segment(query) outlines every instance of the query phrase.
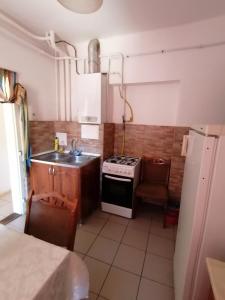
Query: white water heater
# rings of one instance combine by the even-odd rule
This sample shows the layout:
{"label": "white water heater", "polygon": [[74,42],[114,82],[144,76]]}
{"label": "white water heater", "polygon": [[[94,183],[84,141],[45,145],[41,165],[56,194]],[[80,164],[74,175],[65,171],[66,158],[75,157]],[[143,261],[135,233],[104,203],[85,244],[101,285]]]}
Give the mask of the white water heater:
{"label": "white water heater", "polygon": [[74,89],[74,95],[72,103],[72,121],[77,119],[79,123],[94,124],[100,124],[106,122],[106,109],[107,87],[107,78],[105,74],[97,73],[92,73],[88,74],[83,74],[76,76],[74,83],[75,84]]}

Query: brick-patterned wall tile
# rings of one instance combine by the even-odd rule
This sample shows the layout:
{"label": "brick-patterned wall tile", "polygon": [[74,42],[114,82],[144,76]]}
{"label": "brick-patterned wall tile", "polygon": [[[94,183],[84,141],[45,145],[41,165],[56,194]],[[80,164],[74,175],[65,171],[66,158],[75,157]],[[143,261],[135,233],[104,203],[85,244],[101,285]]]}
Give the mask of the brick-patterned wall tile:
{"label": "brick-patterned wall tile", "polygon": [[54,125],[55,132],[63,132],[74,135],[75,136],[78,138],[80,138],[80,124],[76,122],[60,121],[56,121],[55,120]]}
{"label": "brick-patterned wall tile", "polygon": [[115,128],[114,145],[114,153],[117,154],[121,154],[122,145],[123,135],[123,125],[121,124],[115,124]]}
{"label": "brick-patterned wall tile", "polygon": [[143,148],[144,134],[145,126],[143,125],[135,125],[128,124],[125,128],[125,149],[124,153],[129,156],[136,156],[141,157],[143,154]]}
{"label": "brick-patterned wall tile", "polygon": [[175,155],[180,156],[182,147],[183,137],[183,136],[188,134],[189,128],[187,127],[174,127],[174,134],[173,151],[173,155]]}
{"label": "brick-patterned wall tile", "polygon": [[104,124],[103,135],[103,160],[104,160],[109,157],[113,155],[114,151],[114,141],[115,129],[115,125],[112,123],[106,123]]}
{"label": "brick-patterned wall tile", "polygon": [[103,150],[103,124],[99,125],[99,140],[91,139],[82,139],[81,136],[81,126],[82,125],[77,122],[60,121],[56,121],[55,123],[54,121],[54,127],[55,131],[68,133],[67,134],[67,145],[66,149],[69,150],[71,149],[71,143],[73,139],[77,139],[77,148],[84,152],[86,152],[102,154]]}
{"label": "brick-patterned wall tile", "polygon": [[171,198],[177,199],[179,200],[181,195],[182,183],[183,179],[184,167],[185,160],[183,157],[173,156],[171,159],[171,169],[170,174],[169,189]]}
{"label": "brick-patterned wall tile", "polygon": [[54,135],[55,137],[54,130],[54,123],[50,121],[30,121],[29,124],[29,132],[30,142],[32,150],[32,154],[35,154],[53,149],[54,141]]}
{"label": "brick-patterned wall tile", "polygon": [[173,127],[165,126],[145,126],[144,138],[143,145],[143,155],[146,156],[160,158],[168,159],[172,156],[173,148],[174,135],[174,131]]}

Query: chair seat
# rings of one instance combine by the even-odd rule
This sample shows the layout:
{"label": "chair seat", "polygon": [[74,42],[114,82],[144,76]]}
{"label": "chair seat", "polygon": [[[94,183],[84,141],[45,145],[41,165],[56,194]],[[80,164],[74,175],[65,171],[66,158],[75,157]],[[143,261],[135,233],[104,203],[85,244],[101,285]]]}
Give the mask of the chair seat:
{"label": "chair seat", "polygon": [[168,201],[168,191],[165,185],[156,184],[142,183],[137,187],[136,192],[136,196],[145,199],[143,200],[147,200],[159,202],[163,203]]}

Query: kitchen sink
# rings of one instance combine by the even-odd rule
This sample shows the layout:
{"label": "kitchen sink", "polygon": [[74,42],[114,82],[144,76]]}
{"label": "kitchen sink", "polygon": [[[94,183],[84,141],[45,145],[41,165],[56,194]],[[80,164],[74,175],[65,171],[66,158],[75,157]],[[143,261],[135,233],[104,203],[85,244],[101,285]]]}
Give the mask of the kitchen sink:
{"label": "kitchen sink", "polygon": [[93,159],[93,157],[88,155],[81,155],[77,156],[69,155],[71,156],[67,158],[66,161],[66,162],[71,163],[83,163],[89,161],[89,160]]}
{"label": "kitchen sink", "polygon": [[61,164],[73,165],[78,166],[83,165],[87,163],[91,160],[95,158],[95,156],[87,155],[83,155],[75,156],[69,153],[65,153],[51,152],[53,153],[48,153],[32,157],[32,160],[44,161],[47,162]]}
{"label": "kitchen sink", "polygon": [[60,161],[64,161],[68,158],[68,154],[62,153],[54,152],[52,153],[44,154],[39,156],[40,158],[42,157],[44,159],[49,160],[54,162],[55,161],[59,162]]}

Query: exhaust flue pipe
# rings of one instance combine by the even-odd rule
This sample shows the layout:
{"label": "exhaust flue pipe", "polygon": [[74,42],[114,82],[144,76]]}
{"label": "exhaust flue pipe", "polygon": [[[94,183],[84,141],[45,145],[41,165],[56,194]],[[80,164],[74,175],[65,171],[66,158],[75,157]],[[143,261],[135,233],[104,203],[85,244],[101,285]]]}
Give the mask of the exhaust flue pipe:
{"label": "exhaust flue pipe", "polygon": [[88,68],[89,66],[88,72],[91,73],[99,73],[100,71],[100,57],[99,59],[100,51],[100,43],[98,39],[94,39],[90,41],[88,45]]}

